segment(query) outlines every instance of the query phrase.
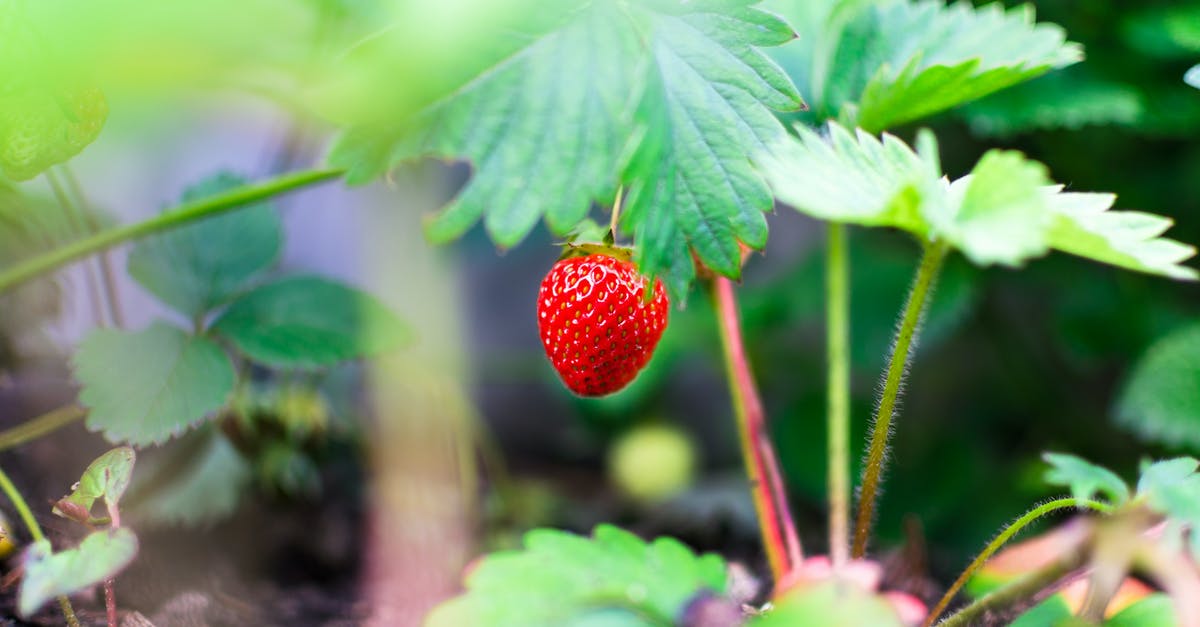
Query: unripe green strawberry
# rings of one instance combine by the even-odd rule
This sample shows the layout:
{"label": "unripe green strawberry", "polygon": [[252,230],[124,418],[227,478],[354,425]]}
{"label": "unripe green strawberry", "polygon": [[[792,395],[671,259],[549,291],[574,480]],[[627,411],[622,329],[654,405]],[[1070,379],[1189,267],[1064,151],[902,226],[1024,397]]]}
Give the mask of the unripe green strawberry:
{"label": "unripe green strawberry", "polygon": [[665,290],[659,281],[655,282],[652,298],[645,299],[646,280],[618,248],[607,251],[566,258],[557,262],[542,282],[537,306],[540,335],[548,357],[568,388],[582,396],[603,396],[620,390],[633,380],[649,360],[667,324],[669,304]]}

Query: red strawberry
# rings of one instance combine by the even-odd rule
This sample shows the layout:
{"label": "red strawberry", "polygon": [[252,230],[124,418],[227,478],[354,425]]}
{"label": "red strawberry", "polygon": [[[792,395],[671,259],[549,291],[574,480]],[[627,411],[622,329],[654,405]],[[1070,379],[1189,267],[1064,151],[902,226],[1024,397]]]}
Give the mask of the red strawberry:
{"label": "red strawberry", "polygon": [[661,282],[656,280],[652,299],[647,302],[644,297],[647,282],[632,262],[613,255],[623,255],[619,249],[613,249],[611,254],[602,252],[562,259],[556,263],[541,284],[538,305],[539,331],[548,357],[568,388],[582,396],[603,396],[620,390],[633,380],[649,360],[667,324],[669,301]]}

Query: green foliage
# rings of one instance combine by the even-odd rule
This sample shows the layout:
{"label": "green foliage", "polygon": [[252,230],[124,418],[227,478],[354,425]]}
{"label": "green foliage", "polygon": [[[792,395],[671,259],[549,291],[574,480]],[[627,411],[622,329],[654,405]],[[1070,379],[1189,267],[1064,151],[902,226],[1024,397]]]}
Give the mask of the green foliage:
{"label": "green foliage", "polygon": [[186,436],[171,444],[171,448],[145,459],[143,469],[131,489],[130,510],[139,523],[201,525],[225,518],[235,511],[252,476],[252,469],[247,461],[224,436],[212,429],[206,429]]}
{"label": "green foliage", "polygon": [[1200,450],[1200,396],[1196,392],[1200,387],[1200,324],[1193,324],[1177,330],[1156,342],[1134,366],[1115,406],[1114,412],[1117,422],[1147,440],[1174,446],[1186,446]]}
{"label": "green foliage", "polygon": [[1167,594],[1155,593],[1142,598],[1104,621],[1104,627],[1175,627],[1179,625],[1171,599]]}
{"label": "green foliage", "polygon": [[[1178,534],[1184,526],[1194,530],[1200,528],[1200,474],[1195,473],[1200,463],[1195,458],[1185,457],[1151,463],[1147,461],[1142,463],[1138,489],[1138,498],[1143,498],[1151,509],[1166,516],[1169,522],[1168,528]],[[1192,533],[1190,537],[1193,558],[1200,559],[1200,534]]]}
{"label": "green foliage", "polygon": [[454,201],[428,227],[435,242],[457,238],[481,217],[496,244],[513,247],[544,217],[553,233],[564,235],[586,216],[590,203],[612,201],[620,184],[628,189],[621,227],[638,241],[637,259],[645,273],[663,276],[677,301],[694,275],[691,248],[710,268],[733,277],[740,272],[738,242],[761,248],[768,233],[762,213],[772,207],[770,193],[744,157],[784,132],[767,107],[784,110],[802,107],[800,97],[785,74],[756,48],[787,43],[794,35],[785,22],[755,8],[750,0],[729,0],[702,4],[597,1],[561,26],[531,39],[525,47],[417,116],[386,129],[371,127],[352,129],[334,146],[330,161],[349,170],[348,180],[362,183],[400,162],[425,154],[468,159],[475,167],[475,175]]}
{"label": "green foliage", "polygon": [[[224,302],[244,287],[248,281],[275,263],[282,245],[282,226],[274,207],[269,203],[260,203],[142,240],[131,249],[127,268],[131,276],[162,301],[189,317],[196,317]],[[241,177],[222,171],[186,189],[181,197],[183,202],[196,201],[234,189],[247,182]]]}
{"label": "green foliage", "polygon": [[87,424],[89,429],[100,431],[111,441],[141,445],[160,443],[193,427],[222,407],[233,390],[236,373],[228,357],[218,345],[205,337],[191,336],[174,327],[158,322],[142,330],[131,332],[102,329],[91,332],[84,340],[74,358],[75,373],[82,386],[80,401],[90,409]]}
{"label": "green foliage", "polygon": [[938,0],[885,0],[881,2],[816,0],[780,0],[771,4],[801,28],[801,44],[780,48],[775,54],[813,105],[814,119],[839,118],[855,121],[861,127],[876,132],[950,108],[1080,60],[1082,56],[1079,46],[1066,42],[1063,30],[1055,25],[1033,23],[1033,10],[1028,5],[1006,11],[998,2],[977,8],[963,1],[948,6]]}
{"label": "green foliage", "polygon": [[1170,226],[1170,219],[1138,212],[1108,211],[1115,200],[1113,195],[1070,192],[1049,184],[1044,167],[1014,152],[988,151],[968,175],[948,183],[936,168],[937,157],[932,135],[922,134],[922,155],[885,133],[882,140],[860,130],[853,134],[832,121],[828,126],[828,138],[812,130],[797,127],[798,137],[780,141],[757,157],[778,198],[801,211],[822,219],[872,226],[889,226],[908,230],[922,239],[944,239],[977,264],[1019,265],[1051,248],[1124,268],[1181,279],[1196,279],[1197,271],[1177,264],[1194,256],[1195,248],[1158,236]]}
{"label": "green foliage", "polygon": [[856,627],[868,625],[875,627],[899,627],[904,624],[890,604],[882,597],[862,589],[856,583],[829,582],[801,587],[786,593],[777,603],[774,609],[750,621],[747,627],[786,627],[802,625],[821,625],[825,627]]}
{"label": "green foliage", "polygon": [[96,531],[85,537],[78,547],[54,553],[48,540],[37,541],[27,549],[22,560],[24,571],[18,597],[18,613],[23,616],[29,616],[51,599],[59,596],[73,594],[97,585],[121,572],[134,558],[138,550],[138,541],[133,532],[125,528]]}
{"label": "green foliage", "polygon": [[213,331],[228,339],[243,353],[259,363],[280,368],[312,368],[332,365],[341,361],[380,353],[396,346],[408,335],[400,321],[382,304],[371,295],[322,278],[305,276],[292,276],[258,287],[236,300],[213,325]]}
{"label": "green foliage", "polygon": [[70,494],[62,499],[55,505],[54,512],[59,515],[67,515],[62,509],[68,505],[77,507],[79,513],[89,513],[97,499],[103,499],[111,512],[115,509],[130,483],[136,456],[135,450],[130,447],[120,447],[109,451],[92,462],[84,472]]}
{"label": "green foliage", "polygon": [[1071,620],[1073,616],[1070,608],[1060,594],[1056,594],[1038,603],[1015,619],[1010,627],[1059,627],[1062,622]]}
{"label": "green foliage", "polygon": [[1185,73],[1184,80],[1185,82],[1193,87],[1200,89],[1200,65],[1196,65],[1191,68]]}
{"label": "green foliage", "polygon": [[1060,129],[1079,130],[1086,126],[1109,124],[1127,126],[1135,124],[1145,112],[1141,95],[1133,86],[1068,70],[1049,74],[1025,84],[1001,91],[963,108],[962,113],[974,133],[979,135],[1008,137],[1018,133],[1038,129]]}
{"label": "green foliage", "polygon": [[649,543],[611,525],[598,525],[591,538],[549,529],[533,530],[524,536],[524,549],[491,554],[472,570],[466,581],[466,593],[437,607],[426,622],[432,627],[470,625],[481,627],[519,626],[524,627],[579,625],[645,626],[677,623],[689,602],[703,596],[723,593],[727,585],[725,563],[716,555],[697,556],[676,540],[663,537]]}
{"label": "green foliage", "polygon": [[1057,453],[1047,453],[1042,456],[1051,466],[1044,478],[1046,482],[1052,485],[1060,485],[1068,487],[1076,501],[1089,500],[1101,493],[1111,505],[1118,506],[1128,501],[1130,497],[1128,486],[1123,480],[1110,470],[1090,463],[1076,456]]}

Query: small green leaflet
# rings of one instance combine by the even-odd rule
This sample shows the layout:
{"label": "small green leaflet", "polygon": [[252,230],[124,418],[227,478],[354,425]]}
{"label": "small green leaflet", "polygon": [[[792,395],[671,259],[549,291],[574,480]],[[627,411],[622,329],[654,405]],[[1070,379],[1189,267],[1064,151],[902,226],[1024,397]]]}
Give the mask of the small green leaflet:
{"label": "small green leaflet", "polygon": [[135,451],[130,447],[119,447],[102,455],[89,465],[73,488],[71,493],[54,506],[54,513],[63,516],[72,517],[70,513],[64,511],[64,507],[75,506],[80,515],[85,516],[90,512],[96,500],[103,499],[110,510],[114,509],[129,486],[136,457]]}
{"label": "small green leaflet", "polygon": [[804,29],[800,43],[773,51],[811,103],[816,119],[838,118],[856,120],[858,126],[876,132],[957,106],[1082,59],[1080,47],[1066,41],[1063,29],[1051,24],[1035,24],[1031,4],[1007,10],[998,2],[977,8],[963,1],[948,5],[941,0],[885,0],[874,2],[859,0],[776,0],[769,4]]}
{"label": "small green leaflet", "polygon": [[1052,485],[1060,485],[1068,487],[1077,502],[1091,499],[1098,494],[1102,494],[1111,505],[1118,506],[1128,501],[1130,496],[1127,484],[1110,470],[1090,463],[1076,456],[1057,453],[1045,453],[1042,458],[1052,467],[1045,473],[1045,481]]}
{"label": "small green leaflet", "polygon": [[[259,203],[141,240],[131,249],[127,264],[130,275],[154,295],[188,317],[200,316],[246,286],[246,282],[275,263],[282,245],[282,225],[274,207],[268,203]],[[218,173],[185,190],[182,197],[183,202],[195,201],[237,188],[247,182],[243,178],[227,173]]]}
{"label": "small green leaflet", "polygon": [[24,570],[18,597],[18,614],[28,617],[50,600],[59,596],[72,594],[92,587],[114,576],[131,563],[138,551],[138,541],[133,532],[126,528],[94,531],[86,537],[78,547],[54,553],[48,539],[33,543],[25,552],[22,562]]}
{"label": "small green leaflet", "polygon": [[977,265],[1001,264],[1015,266],[1054,249],[1119,267],[1179,279],[1196,279],[1197,271],[1179,264],[1195,255],[1195,248],[1159,236],[1173,223],[1167,218],[1138,212],[1109,210],[1116,198],[1110,194],[1063,192],[1061,186],[1051,185],[1044,167],[1015,152],[993,150],[985,154],[968,175],[949,182],[937,169],[936,143],[930,133],[922,133],[923,155],[886,133],[879,139],[861,130],[850,132],[832,121],[824,134],[797,126],[797,137],[781,139],[756,158],[779,199],[816,218],[870,226],[888,226],[908,230],[920,238],[946,240]]}
{"label": "small green leaflet", "polygon": [[[740,272],[739,241],[756,248],[766,242],[766,224],[761,212],[771,209],[771,194],[745,157],[785,131],[769,111],[802,108],[802,100],[785,74],[756,48],[787,43],[794,35],[787,23],[754,7],[756,0],[718,0],[701,4],[672,1],[594,0],[559,28],[533,38],[528,45],[411,120],[400,121],[392,129],[353,128],[336,143],[329,161],[348,170],[350,182],[364,182],[399,163],[425,154],[470,160],[475,169],[472,179],[447,208],[428,224],[428,233],[435,242],[456,239],[481,218],[496,244],[509,248],[522,240],[542,217],[555,234],[564,235],[586,216],[592,203],[612,203],[620,184],[628,189],[621,230],[636,235],[638,260],[646,274],[662,274],[675,297],[680,297],[693,275],[691,249],[708,267],[734,277]],[[394,140],[381,148],[381,137]]]}
{"label": "small green leaflet", "polygon": [[716,554],[698,556],[673,538],[660,538],[648,544],[632,534],[609,525],[599,525],[590,538],[550,529],[533,530],[524,536],[524,549],[490,554],[466,578],[466,593],[437,607],[425,622],[430,627],[554,627],[568,625],[602,625],[637,627],[679,623],[689,602],[704,595],[721,595],[726,589],[726,566]]}
{"label": "small green leaflet", "polygon": [[308,276],[292,276],[261,286],[235,300],[212,326],[214,332],[228,339],[245,355],[262,364],[284,368],[312,368],[328,366],[341,361],[378,354],[396,347],[408,337],[408,331],[390,310],[371,295],[330,280]]}
{"label": "small green leaflet", "polygon": [[111,442],[125,442],[139,446],[161,442],[181,433],[212,415],[224,405],[234,387],[235,373],[232,363],[222,349],[210,339],[188,335],[175,327],[159,322],[142,330],[130,332],[103,329],[94,331],[86,337],[74,358],[75,375],[82,385],[79,401],[90,409],[86,424],[90,430],[102,431]]}
{"label": "small green leaflet", "polygon": [[1189,85],[1198,89],[1200,89],[1200,65],[1196,65],[1189,69],[1184,76],[1184,81]]}
{"label": "small green leaflet", "polygon": [[1186,446],[1200,452],[1200,373],[1200,324],[1192,324],[1177,330],[1153,344],[1147,352],[1136,364],[1123,388],[1114,410],[1116,421],[1147,440],[1171,446]]}
{"label": "small green leaflet", "polygon": [[[1167,529],[1164,533],[1169,537],[1173,535],[1178,539],[1184,529],[1200,529],[1200,474],[1195,473],[1200,464],[1195,458],[1182,457],[1154,462],[1144,461],[1141,466],[1141,474],[1137,488],[1138,497],[1145,500],[1151,509],[1168,517]],[[1200,559],[1200,534],[1192,532],[1190,536],[1191,553],[1194,559]]]}

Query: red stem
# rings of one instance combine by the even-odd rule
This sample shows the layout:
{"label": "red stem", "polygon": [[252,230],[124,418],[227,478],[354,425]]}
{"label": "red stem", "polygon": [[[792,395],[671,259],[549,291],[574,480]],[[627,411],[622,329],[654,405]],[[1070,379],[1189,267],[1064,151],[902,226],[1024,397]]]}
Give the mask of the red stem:
{"label": "red stem", "polygon": [[[108,627],[119,627],[115,594],[115,578],[110,578],[105,580],[103,585],[105,596],[105,602],[107,621]],[[111,502],[106,499],[105,501],[110,519],[110,528],[115,529],[121,527],[121,521],[119,509],[115,502]]]}
{"label": "red stem", "polygon": [[776,455],[767,434],[764,410],[749,365],[742,337],[739,315],[732,282],[723,276],[713,279],[713,296],[716,306],[728,377],[736,413],[743,456],[759,521],[764,547],[775,581],[779,582],[797,566],[803,555],[793,519],[787,504],[785,490]]}

